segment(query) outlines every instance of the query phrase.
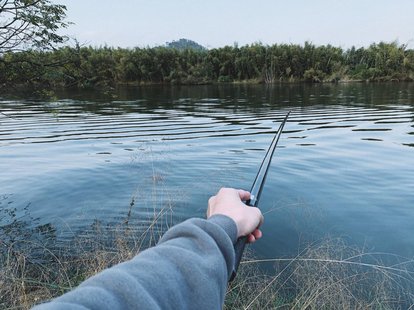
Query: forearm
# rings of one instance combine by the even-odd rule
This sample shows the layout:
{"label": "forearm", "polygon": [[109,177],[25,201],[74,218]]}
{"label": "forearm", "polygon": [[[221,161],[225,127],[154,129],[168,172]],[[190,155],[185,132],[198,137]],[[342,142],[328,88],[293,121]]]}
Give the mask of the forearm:
{"label": "forearm", "polygon": [[233,245],[237,237],[237,227],[233,220],[224,216],[213,216],[209,220],[191,219],[172,228],[164,235],[158,245],[141,253],[131,260],[113,267],[85,281],[76,289],[62,296],[47,304],[40,305],[35,309],[127,309],[131,308],[152,309],[220,309],[223,303],[228,279],[234,263],[234,252]]}

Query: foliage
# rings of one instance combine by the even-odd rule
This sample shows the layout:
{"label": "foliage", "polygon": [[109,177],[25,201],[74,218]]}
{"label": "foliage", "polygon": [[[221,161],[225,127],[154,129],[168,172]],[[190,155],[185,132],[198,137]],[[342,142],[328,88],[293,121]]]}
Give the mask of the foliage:
{"label": "foliage", "polygon": [[28,48],[48,48],[55,44],[64,42],[65,38],[56,32],[61,28],[65,28],[68,24],[64,22],[66,15],[66,6],[55,4],[48,0],[0,0],[0,54],[11,51],[20,50]]}
{"label": "foliage", "polygon": [[104,47],[97,48],[76,46],[72,47],[67,46],[51,51],[30,50],[4,53],[0,58],[0,85],[14,87],[18,85],[35,87],[79,87],[83,88],[96,87],[113,87],[120,84],[152,84],[157,83],[180,84],[198,84],[249,81],[263,83],[302,81],[315,82],[337,82],[343,80],[388,81],[412,81],[414,77],[414,51],[394,42],[373,44],[367,48],[351,48],[347,50],[329,45],[319,47],[307,42],[303,45],[286,44],[266,46],[259,43],[240,47],[232,46],[202,51],[191,48],[181,49],[164,47],[127,49]]}
{"label": "foliage", "polygon": [[176,41],[168,42],[166,43],[166,47],[181,50],[192,49],[198,51],[205,51],[206,49],[205,47],[199,44],[194,41],[182,38]]}

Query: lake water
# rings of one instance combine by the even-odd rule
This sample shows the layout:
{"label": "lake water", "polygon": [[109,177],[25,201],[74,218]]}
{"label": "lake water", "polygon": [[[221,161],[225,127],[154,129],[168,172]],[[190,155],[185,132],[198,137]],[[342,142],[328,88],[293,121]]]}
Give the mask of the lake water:
{"label": "lake water", "polygon": [[259,204],[265,215],[264,238],[253,247],[259,257],[291,257],[308,244],[329,236],[338,237],[369,252],[386,252],[413,258],[414,252],[414,83],[376,84],[244,86],[134,87],[119,89],[113,97],[96,92],[70,92],[57,94],[59,99],[47,101],[0,99],[0,202],[2,226],[11,220],[3,211],[8,208],[16,208],[16,218],[28,225],[53,227],[57,240],[64,240],[90,228],[95,223],[115,224],[124,221],[134,224],[148,221],[161,210],[165,210],[160,229],[193,216],[203,216],[208,198],[223,186],[249,189],[273,135],[287,111],[292,111],[277,148]]}

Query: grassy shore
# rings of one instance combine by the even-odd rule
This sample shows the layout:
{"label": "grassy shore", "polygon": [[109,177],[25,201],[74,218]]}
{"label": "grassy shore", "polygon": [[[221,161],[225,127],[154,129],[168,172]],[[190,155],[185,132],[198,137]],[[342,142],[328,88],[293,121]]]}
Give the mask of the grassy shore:
{"label": "grassy shore", "polygon": [[[151,175],[150,179],[142,178],[144,183],[149,181],[151,189],[147,191],[148,205],[140,198],[140,214],[148,214],[145,218],[135,216],[136,197],[143,197],[140,183],[131,199],[124,216],[115,223],[109,224],[96,219],[85,231],[77,231],[63,243],[57,236],[56,229],[50,224],[41,224],[30,216],[29,205],[21,213],[11,207],[13,198],[6,195],[0,196],[0,309],[29,309],[34,305],[51,299],[72,289],[89,277],[107,268],[132,258],[143,250],[156,244],[163,234],[177,219],[174,214],[175,198],[186,193],[174,193],[174,198],[163,192],[163,173],[151,167],[151,172],[140,171],[141,175]],[[278,257],[267,259],[256,259],[253,253],[247,251],[241,264],[236,280],[229,285],[225,302],[224,309],[410,309],[414,309],[414,260],[383,253],[369,253],[364,250],[348,246],[343,240],[328,238],[302,246],[294,257]],[[140,156],[150,156],[145,152],[136,154],[136,161],[140,162]],[[215,172],[215,179],[219,181],[219,177]],[[216,188],[222,183],[217,181]]]}
{"label": "grassy shore", "polygon": [[149,85],[157,84],[180,85],[192,85],[222,83],[240,83],[249,82],[270,84],[284,82],[334,82],[356,80],[386,82],[384,81],[414,81],[414,51],[396,42],[381,42],[372,44],[368,47],[344,49],[329,45],[316,46],[308,41],[303,44],[283,44],[263,45],[259,43],[243,46],[228,46],[208,50],[178,49],[163,47],[126,49],[106,47],[66,46],[50,51],[30,50],[0,54],[0,89],[13,89],[18,85],[39,90],[47,90],[56,88],[107,89],[121,85]]}
{"label": "grassy shore", "polygon": [[[229,285],[224,309],[404,309],[414,306],[414,262],[391,256],[393,263],[386,265],[377,258],[385,256],[366,252],[346,246],[340,239],[335,240],[329,239],[309,246],[301,251],[296,257],[261,260],[255,259],[251,253],[247,253],[241,265],[238,276],[234,282]],[[164,209],[154,214],[153,221],[144,229],[140,228],[139,232],[132,229],[126,220],[118,225],[103,225],[97,222],[87,233],[79,235],[63,247],[50,242],[49,232],[45,228],[42,233],[37,230],[10,229],[8,233],[23,233],[27,235],[7,237],[3,225],[0,259],[0,309],[28,309],[34,305],[60,295],[72,289],[85,279],[111,266],[131,258],[144,249],[155,244],[161,236],[159,223],[170,217],[169,210]],[[270,264],[273,272],[263,272],[262,267]]]}

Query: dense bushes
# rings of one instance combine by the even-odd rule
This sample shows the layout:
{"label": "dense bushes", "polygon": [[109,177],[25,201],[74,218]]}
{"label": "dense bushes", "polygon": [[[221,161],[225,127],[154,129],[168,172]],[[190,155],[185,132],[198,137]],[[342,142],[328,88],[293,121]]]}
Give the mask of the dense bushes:
{"label": "dense bushes", "polygon": [[111,86],[128,83],[137,84],[161,83],[178,84],[199,84],[221,82],[249,81],[264,83],[298,81],[321,82],[325,81],[334,82],[341,80],[366,80],[371,81],[414,80],[414,51],[396,43],[385,43],[373,44],[367,48],[353,48],[346,50],[329,45],[319,47],[307,42],[303,45],[285,44],[268,46],[257,44],[240,47],[236,46],[207,50],[186,49],[182,50],[164,47],[126,49],[103,47],[98,48],[88,47],[65,47],[52,51],[43,52],[33,50],[5,54],[0,57],[0,84],[11,86],[16,85],[58,87],[90,87]]}

